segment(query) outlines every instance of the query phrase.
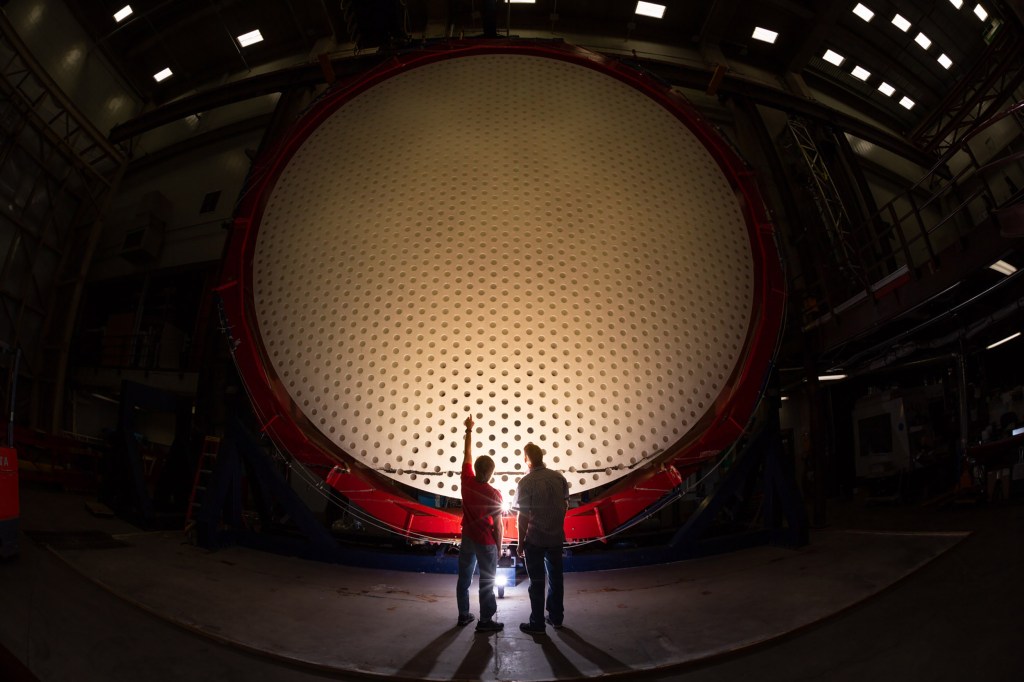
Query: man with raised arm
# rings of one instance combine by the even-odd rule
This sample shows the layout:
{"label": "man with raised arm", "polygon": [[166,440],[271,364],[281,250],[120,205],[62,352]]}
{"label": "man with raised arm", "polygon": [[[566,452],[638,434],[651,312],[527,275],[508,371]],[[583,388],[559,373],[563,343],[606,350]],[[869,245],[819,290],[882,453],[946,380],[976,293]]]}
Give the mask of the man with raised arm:
{"label": "man with raised arm", "polygon": [[461,488],[463,512],[461,545],[459,555],[459,573],[457,587],[458,625],[463,626],[473,621],[474,617],[470,611],[469,589],[475,568],[479,566],[479,592],[480,620],[476,627],[476,632],[490,633],[502,630],[503,624],[494,620],[497,608],[494,587],[498,555],[502,543],[503,529],[501,519],[502,498],[500,492],[488,484],[496,465],[491,457],[482,455],[472,462],[471,446],[473,419],[470,415],[465,421],[465,444],[461,478]]}

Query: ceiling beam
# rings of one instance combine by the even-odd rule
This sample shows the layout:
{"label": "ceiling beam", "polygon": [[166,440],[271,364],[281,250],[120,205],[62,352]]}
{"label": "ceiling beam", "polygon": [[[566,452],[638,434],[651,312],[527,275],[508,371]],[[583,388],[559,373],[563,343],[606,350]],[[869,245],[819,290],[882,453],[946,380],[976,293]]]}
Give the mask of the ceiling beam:
{"label": "ceiling beam", "polygon": [[796,73],[802,72],[807,66],[812,56],[814,56],[824,43],[827,36],[832,32],[840,17],[846,11],[847,7],[844,3],[831,2],[822,4],[809,29],[803,34],[803,38],[792,54],[787,65],[787,70]]}
{"label": "ceiling beam", "polygon": [[[872,143],[910,160],[925,168],[931,167],[936,161],[935,155],[923,151],[904,138],[874,126],[859,118],[831,108],[817,101],[794,95],[771,85],[746,79],[727,72],[718,89],[719,96],[734,96],[747,98],[756,103],[822,122]],[[703,91],[712,76],[712,69],[681,64],[673,64],[640,59],[640,63],[644,69],[673,85]]]}
{"label": "ceiling beam", "polygon": [[[109,138],[112,143],[123,142],[148,131],[188,116],[255,97],[300,87],[307,87],[325,83],[320,64],[314,62],[240,80],[166,104],[116,126],[111,130]],[[718,90],[719,95],[743,97],[757,103],[828,124],[888,150],[925,167],[930,167],[935,161],[934,155],[925,153],[905,139],[813,100],[792,95],[776,87],[726,73]],[[713,75],[713,68],[640,59],[639,64],[646,70],[670,84],[703,92]],[[357,75],[384,61],[387,56],[376,54],[341,57],[330,61],[340,79]]]}
{"label": "ceiling beam", "polygon": [[[108,138],[114,144],[120,143],[159,127],[179,120],[187,116],[203,113],[219,107],[240,102],[252,98],[300,87],[316,86],[325,82],[320,62],[305,64],[247,78],[222,85],[203,92],[173,101],[113,127]],[[356,75],[384,61],[385,56],[374,53],[330,60],[338,79]]]}

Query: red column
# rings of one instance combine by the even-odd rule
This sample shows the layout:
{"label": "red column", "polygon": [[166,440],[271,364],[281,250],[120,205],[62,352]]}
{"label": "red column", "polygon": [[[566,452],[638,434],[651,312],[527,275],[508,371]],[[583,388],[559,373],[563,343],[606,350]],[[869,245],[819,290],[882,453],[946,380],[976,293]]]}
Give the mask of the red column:
{"label": "red column", "polygon": [[19,514],[18,466],[15,448],[0,447],[0,557],[15,555],[18,551],[18,536],[17,521]]}

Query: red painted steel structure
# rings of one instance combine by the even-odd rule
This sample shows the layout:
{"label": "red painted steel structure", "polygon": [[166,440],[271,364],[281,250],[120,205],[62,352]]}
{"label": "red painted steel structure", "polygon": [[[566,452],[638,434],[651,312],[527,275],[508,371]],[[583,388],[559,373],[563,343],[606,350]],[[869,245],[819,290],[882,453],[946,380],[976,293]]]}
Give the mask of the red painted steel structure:
{"label": "red painted steel structure", "polygon": [[[755,296],[743,359],[699,432],[676,444],[653,464],[625,477],[594,500],[569,511],[565,526],[567,542],[604,538],[660,500],[707,461],[715,458],[739,438],[758,402],[777,345],[784,315],[786,291],[775,235],[751,169],[713,128],[678,94],[663,83],[627,65],[590,52],[562,44],[521,41],[454,41],[398,55],[384,64],[334,88],[298,120],[289,135],[255,163],[231,230],[218,290],[234,344],[233,355],[264,431],[284,450],[308,465],[329,470],[326,482],[369,515],[408,536],[457,537],[460,533],[460,515],[420,504],[393,481],[365,467],[325,440],[299,411],[270,368],[258,336],[251,294],[252,258],[263,209],[277,179],[295,151],[326,118],[358,94],[402,72],[441,60],[485,54],[518,54],[559,59],[605,73],[646,94],[670,111],[703,143],[733,187],[748,227],[754,267]],[[508,520],[505,537],[515,538],[515,524]]]}
{"label": "red painted steel structure", "polygon": [[0,522],[19,518],[20,512],[18,466],[17,450],[10,447],[0,447]]}

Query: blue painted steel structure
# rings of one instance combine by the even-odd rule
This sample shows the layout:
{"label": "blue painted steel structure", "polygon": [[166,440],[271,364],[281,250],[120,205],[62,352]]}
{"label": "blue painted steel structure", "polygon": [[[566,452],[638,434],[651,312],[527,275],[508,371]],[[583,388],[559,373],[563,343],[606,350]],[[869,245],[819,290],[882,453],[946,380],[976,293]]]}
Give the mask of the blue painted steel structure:
{"label": "blue painted steel structure", "polygon": [[[310,559],[378,569],[457,574],[457,556],[448,544],[438,544],[429,552],[361,547],[339,543],[297,495],[268,451],[236,416],[229,426],[208,489],[196,516],[198,545],[212,549],[234,544]],[[737,447],[730,467],[715,489],[667,543],[656,546],[583,552],[567,549],[564,566],[566,572],[602,570],[677,561],[765,544],[798,547],[808,543],[809,528],[802,498],[796,486],[792,463],[787,461],[781,442],[777,405],[762,407],[762,416],[746,442]],[[737,509],[752,502],[759,504],[758,525],[732,531],[718,522],[723,516],[738,517]],[[242,515],[243,481],[247,481],[261,520],[258,526],[247,526]],[[517,583],[516,565],[502,568],[511,587]],[[666,500],[652,507],[653,511],[676,498],[678,490],[666,495]],[[274,520],[289,519],[288,529]]]}

